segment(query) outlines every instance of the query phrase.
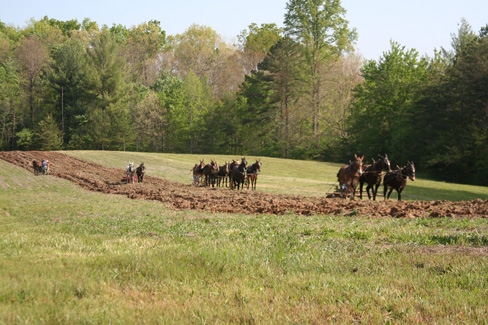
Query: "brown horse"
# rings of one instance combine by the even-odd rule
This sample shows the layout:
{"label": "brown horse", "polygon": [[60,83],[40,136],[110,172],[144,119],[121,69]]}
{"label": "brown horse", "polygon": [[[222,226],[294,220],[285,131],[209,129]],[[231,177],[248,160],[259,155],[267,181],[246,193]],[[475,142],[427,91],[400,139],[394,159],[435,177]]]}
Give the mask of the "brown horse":
{"label": "brown horse", "polygon": [[241,163],[230,171],[230,188],[233,189],[236,185],[238,189],[243,189],[245,180],[246,169],[247,165],[247,161],[245,157],[241,159]]}
{"label": "brown horse", "polygon": [[224,183],[226,187],[228,186],[227,179],[229,175],[230,171],[230,164],[231,163],[227,162],[222,166],[220,166],[219,170],[216,176],[217,178],[217,186],[224,186]]}
{"label": "brown horse", "polygon": [[42,173],[42,163],[39,161],[34,160],[33,163],[34,174],[37,175],[40,173]]}
{"label": "brown horse", "polygon": [[204,169],[205,181],[205,186],[210,186],[211,184],[213,188],[215,185],[216,174],[217,174],[219,170],[219,166],[215,159],[212,159],[210,164],[205,165]]}
{"label": "brown horse", "polygon": [[138,182],[143,182],[143,180],[145,173],[145,167],[144,163],[142,163],[137,167],[136,172],[138,180]]}
{"label": "brown horse", "polygon": [[[398,169],[395,171],[386,173],[383,181],[384,187],[384,196],[385,200],[390,197],[390,196],[394,188],[398,192],[398,201],[401,201],[401,194],[407,183],[408,178],[415,182],[415,167],[413,162],[408,161],[407,166],[401,168],[397,166]],[[386,192],[389,187],[389,193]]]}
{"label": "brown horse", "polygon": [[383,175],[383,171],[391,172],[390,162],[387,155],[383,156],[379,155],[380,160],[376,162],[373,158],[373,165],[363,165],[363,174],[359,177],[360,187],[360,199],[362,199],[363,186],[366,181],[367,185],[366,190],[369,199],[371,199],[370,190],[372,190],[373,200],[377,199],[376,198],[378,188],[380,185]]}
{"label": "brown horse", "polygon": [[200,160],[199,164],[195,164],[195,165],[190,172],[192,173],[193,177],[193,185],[198,186],[201,180],[201,179],[204,175],[204,169],[205,165],[204,160],[205,159]]}
{"label": "brown horse", "polygon": [[256,160],[256,162],[247,168],[247,189],[249,189],[249,185],[251,184],[251,189],[254,190],[256,189],[257,177],[261,170],[262,164],[260,160]]}
{"label": "brown horse", "polygon": [[347,166],[343,166],[339,171],[337,175],[341,191],[344,192],[346,198],[348,195],[348,193],[351,193],[353,199],[355,195],[355,191],[359,181],[359,177],[363,174],[362,167],[363,163],[364,155],[360,158],[355,154],[355,160]]}

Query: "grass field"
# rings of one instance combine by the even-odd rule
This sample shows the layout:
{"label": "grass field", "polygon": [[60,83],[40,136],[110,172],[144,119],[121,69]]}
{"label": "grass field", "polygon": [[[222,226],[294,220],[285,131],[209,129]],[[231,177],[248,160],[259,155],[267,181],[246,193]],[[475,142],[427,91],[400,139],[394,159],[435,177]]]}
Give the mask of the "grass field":
{"label": "grass field", "polygon": [[[263,164],[262,172],[259,177],[257,189],[265,192],[284,194],[297,194],[313,196],[325,196],[325,193],[334,191],[337,184],[337,173],[341,164],[256,157],[247,157],[248,165],[253,163],[260,158]],[[155,176],[186,184],[191,184],[190,169],[203,158],[207,162],[214,158],[221,164],[226,161],[242,158],[238,156],[174,154],[143,153],[131,152],[106,152],[102,154],[98,151],[67,151],[66,154],[100,164],[107,167],[120,168],[122,174],[129,161],[134,161],[136,166],[143,161],[147,169],[145,174]],[[409,180],[406,188],[402,194],[402,198],[406,200],[425,200],[429,201],[440,200],[460,201],[465,200],[472,200],[477,198],[488,199],[488,187],[455,184],[428,180],[418,176],[415,182]],[[379,194],[383,194],[383,187],[379,186]],[[390,198],[397,199],[396,191]]]}
{"label": "grass field", "polygon": [[[195,211],[173,211],[156,202],[88,192],[65,180],[47,176],[38,176],[0,160],[0,323],[313,323],[346,322],[381,323],[385,322],[414,323],[485,323],[488,312],[488,224],[485,219],[408,219],[325,216],[212,214]],[[334,183],[338,165],[310,162],[287,161],[265,158],[258,190],[322,196]],[[69,154],[107,166],[122,168],[131,160],[146,163],[147,174],[190,183],[189,169],[202,157],[194,155],[172,155],[106,152],[69,152]],[[448,184],[420,179],[407,185],[405,199],[444,199],[461,200],[478,197],[487,199],[487,188]],[[215,156],[219,162],[231,157]]]}

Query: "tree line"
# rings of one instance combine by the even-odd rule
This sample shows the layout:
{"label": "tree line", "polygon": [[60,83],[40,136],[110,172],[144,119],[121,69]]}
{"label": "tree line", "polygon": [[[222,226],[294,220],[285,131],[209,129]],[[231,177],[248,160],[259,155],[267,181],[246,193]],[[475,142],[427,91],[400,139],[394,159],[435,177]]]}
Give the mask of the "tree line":
{"label": "tree line", "polygon": [[60,149],[121,150],[156,152],[236,154],[331,161],[347,161],[355,153],[371,158],[387,152],[392,162],[401,164],[413,159],[418,169],[444,180],[486,185],[488,180],[488,27],[474,33],[466,20],[461,20],[457,34],[452,35],[452,48],[435,51],[432,57],[422,56],[414,49],[407,49],[394,41],[378,60],[364,60],[353,50],[358,31],[350,27],[340,0],[289,0],[282,29],[275,24],[252,24],[237,36],[235,44],[229,44],[209,26],[192,25],[183,34],[167,35],[159,21],[154,20],[130,27],[119,25],[101,26],[89,19],[62,21],[47,17],[29,22],[26,27],[16,28],[0,22],[0,150],[56,150]]}

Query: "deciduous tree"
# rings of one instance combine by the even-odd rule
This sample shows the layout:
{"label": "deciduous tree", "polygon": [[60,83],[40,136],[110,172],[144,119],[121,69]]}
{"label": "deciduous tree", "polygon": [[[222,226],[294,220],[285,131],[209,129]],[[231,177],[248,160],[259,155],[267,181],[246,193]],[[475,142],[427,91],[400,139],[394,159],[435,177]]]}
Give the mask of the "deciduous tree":
{"label": "deciduous tree", "polygon": [[346,11],[342,6],[340,0],[290,0],[287,4],[284,24],[285,26],[285,34],[291,37],[303,45],[303,52],[305,64],[305,76],[304,81],[306,85],[304,94],[307,98],[311,107],[312,119],[311,124],[316,146],[320,141],[320,128],[319,117],[320,111],[322,108],[323,96],[321,92],[324,81],[324,70],[328,67],[330,62],[336,60],[344,51],[352,48],[352,43],[356,40],[357,36],[355,30],[349,28],[348,21],[344,18]]}

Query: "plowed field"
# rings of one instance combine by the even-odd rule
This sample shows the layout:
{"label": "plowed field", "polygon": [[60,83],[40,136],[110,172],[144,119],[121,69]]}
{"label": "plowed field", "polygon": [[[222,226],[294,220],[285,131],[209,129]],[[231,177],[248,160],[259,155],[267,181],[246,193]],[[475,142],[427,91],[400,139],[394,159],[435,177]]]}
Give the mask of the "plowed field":
{"label": "plowed field", "polygon": [[14,152],[0,152],[0,158],[14,165],[33,171],[32,160],[49,159],[55,172],[50,176],[63,178],[75,183],[87,190],[105,193],[125,195],[129,198],[160,201],[170,208],[180,210],[187,210],[191,209],[210,212],[257,214],[278,214],[292,213],[301,215],[324,214],[381,217],[390,216],[404,218],[429,217],[488,217],[488,202],[480,199],[462,202],[438,201],[409,201],[381,200],[374,202],[367,200],[346,200],[338,198],[322,198],[291,195],[282,195],[246,190],[231,190],[227,188],[209,188],[171,182],[146,175],[144,183],[126,184],[120,180],[125,176],[125,170],[104,167],[96,164],[55,152],[38,152],[34,151],[26,152],[12,151]]}

